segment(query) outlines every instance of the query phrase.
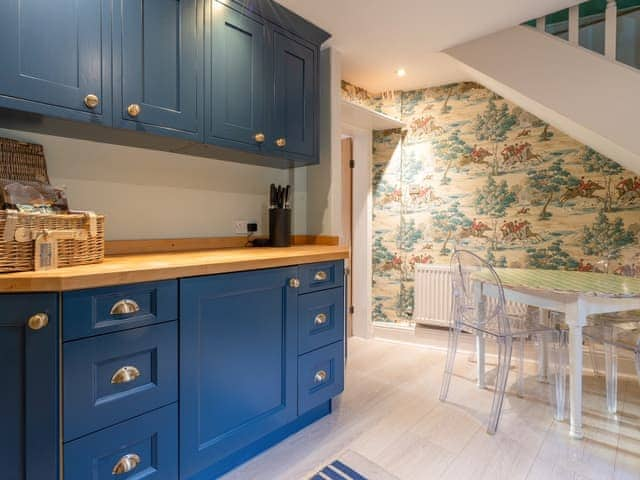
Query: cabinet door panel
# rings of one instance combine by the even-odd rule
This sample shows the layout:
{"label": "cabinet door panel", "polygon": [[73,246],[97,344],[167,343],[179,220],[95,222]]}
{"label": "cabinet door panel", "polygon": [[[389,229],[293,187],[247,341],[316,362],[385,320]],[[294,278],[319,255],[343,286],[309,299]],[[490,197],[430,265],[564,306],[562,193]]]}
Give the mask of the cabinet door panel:
{"label": "cabinet door panel", "polygon": [[262,142],[256,141],[255,134],[264,133],[264,109],[265,105],[264,90],[264,72],[265,26],[262,20],[245,15],[219,2],[207,2],[211,18],[209,23],[210,29],[207,35],[206,64],[206,75],[207,135],[209,139],[237,142],[242,146],[257,151],[261,150]]}
{"label": "cabinet door panel", "polygon": [[187,478],[212,466],[221,460],[296,418],[297,327],[296,310],[297,291],[288,287],[288,280],[296,274],[297,268],[285,268],[181,280],[181,359],[180,363],[181,477]]}
{"label": "cabinet door panel", "polygon": [[[102,0],[60,0],[53,2],[49,0],[3,0],[0,4],[0,57],[2,64],[0,71],[0,94],[4,97],[1,105],[46,113],[56,113],[64,116],[65,109],[94,115],[85,115],[96,120],[109,109],[104,107],[110,103],[109,88],[103,90],[103,58],[108,59],[108,52],[103,51],[103,21]],[[85,106],[84,99],[88,94],[97,95],[99,102],[95,109]],[[12,100],[38,103],[12,104]]]}
{"label": "cabinet door panel", "polygon": [[[58,389],[58,304],[56,294],[40,294],[36,295],[0,295],[0,371],[3,381],[3,391],[0,397],[0,423],[2,427],[0,438],[0,451],[2,455],[2,478],[10,480],[37,480],[58,478],[58,446],[59,442],[58,409],[59,394]],[[37,313],[48,314],[48,325],[37,330],[27,327],[28,318]]]}
{"label": "cabinet door panel", "polygon": [[[196,138],[199,130],[198,96],[201,52],[198,39],[202,32],[199,22],[202,18],[198,0],[117,0],[114,21],[114,47],[117,65],[113,67],[116,80],[116,110],[119,114],[118,125],[122,127]],[[128,110],[131,105],[139,105],[139,112],[136,116]],[[122,77],[118,83],[118,74]]]}
{"label": "cabinet door panel", "polygon": [[282,138],[286,139],[286,145],[282,150],[294,160],[301,159],[313,160],[317,153],[316,124],[317,105],[316,96],[316,85],[317,69],[315,51],[311,48],[304,45],[276,31],[274,35],[274,88],[275,96],[273,110],[273,121],[275,138]]}

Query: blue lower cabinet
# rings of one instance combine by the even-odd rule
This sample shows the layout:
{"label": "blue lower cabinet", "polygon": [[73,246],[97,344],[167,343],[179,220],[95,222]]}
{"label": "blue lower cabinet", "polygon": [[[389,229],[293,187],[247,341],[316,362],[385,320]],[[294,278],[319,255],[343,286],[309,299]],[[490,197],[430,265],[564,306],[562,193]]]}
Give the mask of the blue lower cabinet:
{"label": "blue lower cabinet", "polygon": [[58,296],[54,294],[0,295],[0,375],[2,379],[2,391],[0,395],[0,477],[4,480],[58,480],[59,437],[58,416],[59,403],[58,370]]}
{"label": "blue lower cabinet", "polygon": [[289,280],[297,275],[298,268],[283,268],[187,279],[181,281],[180,374],[180,451],[182,479],[211,479],[228,457],[296,419],[297,413],[297,290],[289,286]]}
{"label": "blue lower cabinet", "polygon": [[[64,480],[104,480],[111,479],[134,480],[178,480],[178,409],[176,403],[92,434],[64,445]],[[40,477],[41,480],[51,477]]]}
{"label": "blue lower cabinet", "polygon": [[301,415],[340,394],[344,389],[344,345],[342,341],[319,349],[300,357],[298,367],[298,414]]}
{"label": "blue lower cabinet", "polygon": [[68,441],[176,401],[178,395],[177,322],[165,323],[71,342],[64,343],[64,371],[63,375],[64,399],[64,440]]}

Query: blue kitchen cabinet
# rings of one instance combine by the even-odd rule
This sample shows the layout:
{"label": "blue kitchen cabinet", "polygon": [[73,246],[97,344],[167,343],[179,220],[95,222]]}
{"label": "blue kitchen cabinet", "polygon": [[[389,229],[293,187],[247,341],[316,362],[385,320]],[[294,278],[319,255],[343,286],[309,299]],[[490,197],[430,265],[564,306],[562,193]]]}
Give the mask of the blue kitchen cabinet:
{"label": "blue kitchen cabinet", "polygon": [[114,123],[117,127],[145,132],[175,136],[195,140],[202,140],[201,98],[202,94],[202,55],[201,40],[203,33],[203,2],[199,0],[115,0],[113,14],[113,35]]}
{"label": "blue kitchen cabinet", "polygon": [[283,155],[288,159],[301,163],[318,163],[318,116],[319,112],[318,93],[318,62],[317,55],[318,49],[301,40],[288,35],[283,31],[276,29],[273,33],[273,82],[272,80],[274,96],[271,108],[271,132],[270,137],[274,138],[271,148],[275,155]]}
{"label": "blue kitchen cabinet", "polygon": [[0,477],[5,480],[54,480],[59,478],[59,428],[58,424],[59,394],[58,359],[59,332],[58,323],[58,303],[56,294],[46,294],[26,295],[17,294],[0,296],[0,372],[3,382],[2,393],[0,397],[0,423],[2,430],[0,437],[0,463],[2,471]]}
{"label": "blue kitchen cabinet", "polygon": [[205,89],[205,140],[209,143],[242,148],[250,151],[261,152],[265,141],[265,109],[267,105],[265,93],[269,91],[266,84],[265,65],[265,55],[267,28],[264,20],[241,9],[237,6],[232,7],[216,0],[211,2],[206,2]]}
{"label": "blue kitchen cabinet", "polygon": [[9,108],[111,126],[111,104],[110,37],[109,33],[110,17],[109,1],[100,0],[3,0],[0,5],[0,107]]}
{"label": "blue kitchen cabinet", "polygon": [[225,469],[225,460],[297,418],[297,290],[288,284],[297,274],[298,268],[280,268],[181,280],[180,361],[180,458],[182,479],[210,479]]}

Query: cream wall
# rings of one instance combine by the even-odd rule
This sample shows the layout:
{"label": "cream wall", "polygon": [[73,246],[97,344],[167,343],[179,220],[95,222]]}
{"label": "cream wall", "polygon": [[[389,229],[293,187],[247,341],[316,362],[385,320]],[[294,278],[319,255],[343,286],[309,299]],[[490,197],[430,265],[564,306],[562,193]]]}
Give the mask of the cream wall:
{"label": "cream wall", "polygon": [[268,229],[267,210],[269,183],[284,184],[290,183],[294,188],[294,233],[307,234],[307,168],[285,170],[239,164],[185,155],[10,130],[0,129],[0,136],[41,144],[44,148],[51,180],[55,185],[66,185],[72,208],[92,210],[107,215],[106,236],[108,240],[216,236],[233,236],[233,220],[257,221],[261,232],[266,233]]}

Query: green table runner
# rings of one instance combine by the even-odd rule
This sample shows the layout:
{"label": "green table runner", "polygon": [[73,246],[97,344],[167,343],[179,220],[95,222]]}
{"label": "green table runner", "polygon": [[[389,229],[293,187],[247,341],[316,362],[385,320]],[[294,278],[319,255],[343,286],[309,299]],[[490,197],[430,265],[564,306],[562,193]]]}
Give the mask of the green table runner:
{"label": "green table runner", "polygon": [[[582,294],[597,296],[616,297],[640,297],[640,279],[610,274],[553,270],[501,268],[496,270],[504,286],[512,288],[523,288],[548,291],[559,293]],[[492,282],[492,278],[489,272],[478,272],[475,276],[480,280]]]}

